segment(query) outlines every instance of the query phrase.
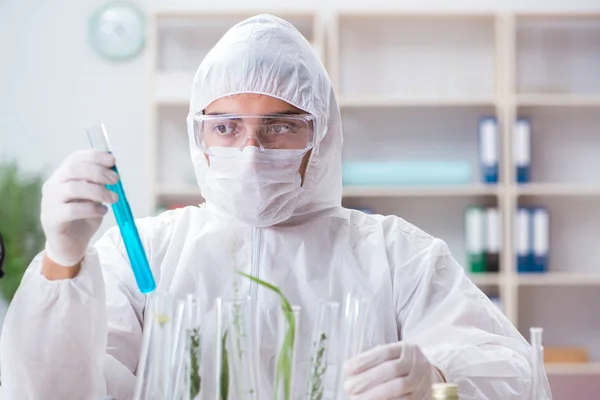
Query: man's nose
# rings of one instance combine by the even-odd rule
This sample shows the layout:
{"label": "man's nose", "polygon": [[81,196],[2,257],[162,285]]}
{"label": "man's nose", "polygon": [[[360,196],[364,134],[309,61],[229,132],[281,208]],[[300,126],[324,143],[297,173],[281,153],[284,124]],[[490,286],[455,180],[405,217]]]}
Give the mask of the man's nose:
{"label": "man's nose", "polygon": [[245,147],[249,146],[260,147],[260,145],[258,141],[253,137],[250,137],[245,144],[244,148]]}

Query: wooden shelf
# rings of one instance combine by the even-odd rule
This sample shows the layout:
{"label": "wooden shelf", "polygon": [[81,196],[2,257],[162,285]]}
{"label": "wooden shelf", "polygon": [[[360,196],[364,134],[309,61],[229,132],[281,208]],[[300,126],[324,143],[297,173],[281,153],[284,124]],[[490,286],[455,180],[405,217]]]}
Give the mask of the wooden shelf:
{"label": "wooden shelf", "polygon": [[341,96],[339,99],[339,106],[342,108],[381,107],[494,107],[496,103],[493,98],[426,98],[420,99],[412,97],[408,98],[369,95],[354,95],[350,96]]}
{"label": "wooden shelf", "polygon": [[479,286],[495,286],[500,285],[501,281],[501,275],[498,273],[481,273],[477,274],[471,273],[466,274],[472,282]]}
{"label": "wooden shelf", "polygon": [[196,185],[189,185],[167,186],[157,186],[156,195],[162,198],[169,198],[173,199],[182,198],[201,198],[200,188]]}
{"label": "wooden shelf", "polygon": [[[241,20],[253,16],[260,14],[262,12],[255,10],[242,8],[234,10],[229,9],[221,10],[208,10],[204,7],[200,6],[196,7],[182,6],[167,6],[155,11],[155,15],[162,18],[172,18],[170,17],[181,18],[233,18]],[[301,9],[296,10],[292,9],[287,9],[284,11],[277,12],[276,15],[285,18],[314,18],[315,14]]]}
{"label": "wooden shelf", "polygon": [[593,286],[597,285],[600,286],[600,273],[596,274],[590,273],[573,273],[550,272],[546,273],[529,273],[531,274],[523,273],[518,273],[518,284],[521,286]]}
{"label": "wooden shelf", "polygon": [[600,375],[600,363],[596,362],[592,363],[584,363],[580,364],[572,363],[557,363],[545,364],[545,369],[548,375]]}
{"label": "wooden shelf", "polygon": [[565,196],[563,197],[572,196],[600,196],[600,185],[568,184],[534,183],[530,184],[517,185],[516,188],[517,195],[522,196]]}
{"label": "wooden shelf", "polygon": [[[593,154],[599,143],[596,136],[600,106],[600,94],[543,93],[538,87],[561,88],[566,92],[600,91],[595,55],[587,49],[566,49],[567,44],[537,38],[549,23],[562,26],[564,18],[578,30],[593,26],[584,36],[594,43],[597,37],[596,25],[586,21],[600,17],[599,13],[509,13],[419,12],[382,9],[378,11],[342,10],[332,19],[330,13],[276,9],[270,11],[296,24],[326,62],[344,118],[345,154],[353,150],[355,159],[381,157],[381,152],[394,159],[417,158],[459,158],[479,166],[478,123],[483,115],[497,116],[500,135],[500,174],[506,178],[514,173],[510,135],[515,117],[523,115],[532,119],[532,167],[543,182],[566,182],[518,184],[509,181],[490,186],[477,182],[462,185],[380,186],[344,186],[342,192],[345,202],[386,214],[396,214],[446,241],[456,255],[464,251],[464,208],[472,205],[497,206],[500,214],[503,244],[501,273],[466,274],[473,283],[499,297],[507,316],[515,325],[536,323],[552,332],[565,324],[552,318],[563,296],[581,293],[582,302],[594,297],[600,288],[600,273],[584,272],[575,262],[563,271],[540,274],[519,274],[514,271],[513,215],[515,206],[539,201],[552,210],[550,230],[565,229],[569,236],[551,249],[556,259],[581,252],[596,258],[592,240],[581,244],[576,237],[581,228],[589,238],[595,234],[596,219],[585,220],[600,194],[600,184],[574,183],[576,177],[585,182],[594,182],[593,173],[584,176],[578,171],[589,164],[587,171],[598,170]],[[154,200],[161,204],[197,204],[203,201],[198,186],[191,180],[180,185],[161,184],[162,176],[186,176],[184,166],[173,165],[158,151],[166,139],[157,140],[159,134],[169,134],[188,106],[193,75],[190,64],[199,58],[196,48],[207,52],[224,26],[259,13],[251,10],[204,10],[199,6],[163,8],[154,14],[163,20],[151,27],[153,36],[165,38],[166,47],[179,39],[179,47],[169,47],[163,58],[150,57],[156,64],[152,73],[154,84],[151,97],[154,140],[153,157],[162,157],[169,174],[152,177],[156,185]],[[600,375],[600,362],[585,364],[547,364],[548,375],[571,376],[582,375],[591,380]],[[596,353],[599,347],[591,339],[597,324],[591,325],[577,313],[572,313],[576,318],[560,334],[568,337],[583,329],[589,343],[583,343]],[[570,62],[554,65],[548,61],[564,55]],[[177,29],[180,22],[182,32],[170,37],[165,27]],[[189,157],[186,142],[181,140],[181,157]],[[582,156],[565,166],[563,152],[571,158]],[[196,29],[207,30],[211,35],[194,35]],[[539,73],[539,65],[547,66],[547,77]],[[575,201],[582,204],[583,211],[570,208]],[[190,30],[189,43],[176,36],[185,34]],[[183,68],[187,73],[164,72]],[[549,301],[529,302],[538,296]],[[572,302],[567,312],[581,303]],[[163,115],[162,126],[155,115]],[[150,50],[161,49],[154,43]],[[171,57],[180,53],[189,57]],[[576,69],[576,76],[566,69]]]}
{"label": "wooden shelf", "polygon": [[516,102],[517,106],[546,107],[600,107],[600,95],[581,95],[559,94],[555,95],[551,94],[522,94],[517,95]]}
{"label": "wooden shelf", "polygon": [[394,187],[386,186],[344,186],[343,191],[343,197],[349,198],[352,197],[425,197],[472,196],[497,196],[502,189],[495,185],[485,186],[487,185],[463,185],[459,186],[398,186]]}

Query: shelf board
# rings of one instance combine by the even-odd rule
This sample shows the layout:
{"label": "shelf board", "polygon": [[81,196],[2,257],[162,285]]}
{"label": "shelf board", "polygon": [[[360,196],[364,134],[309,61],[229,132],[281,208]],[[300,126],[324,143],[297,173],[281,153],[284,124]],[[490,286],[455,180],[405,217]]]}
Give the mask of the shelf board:
{"label": "shelf board", "polygon": [[177,199],[186,198],[201,198],[200,190],[198,186],[189,184],[191,185],[184,185],[162,186],[158,186],[155,193],[158,197],[165,198]]}
{"label": "shelf board", "polygon": [[448,19],[452,20],[471,19],[491,19],[495,18],[497,14],[484,11],[480,12],[450,11],[441,12],[437,11],[401,10],[395,11],[397,10],[371,10],[367,11],[358,9],[356,10],[344,10],[338,14],[338,18],[342,20],[351,20],[358,19],[362,21],[369,18],[386,19]]}
{"label": "shelf board", "polygon": [[533,183],[529,184],[516,185],[516,191],[518,196],[554,196],[558,197],[577,196],[588,196],[592,197],[596,196],[600,196],[600,185],[570,184]]}
{"label": "shelf board", "polygon": [[587,106],[596,107],[600,107],[600,95],[582,95],[560,94],[522,94],[517,95],[516,102],[518,106],[561,107],[582,107]]}
{"label": "shelf board", "polygon": [[600,286],[600,274],[588,273],[549,272],[547,273],[518,273],[518,284],[521,286],[589,286],[596,285]]}
{"label": "shelf board", "polygon": [[338,97],[339,107],[342,108],[379,107],[492,107],[496,104],[493,98],[422,98],[385,96],[362,95],[342,96]]}
{"label": "shelf board", "polygon": [[480,273],[476,274],[472,273],[466,273],[470,280],[478,286],[499,285],[500,283],[501,277],[499,273]]}
{"label": "shelf board", "polygon": [[[154,15],[158,17],[165,18],[230,18],[245,19],[260,14],[260,12],[255,10],[242,8],[233,10],[229,9],[220,10],[218,9],[207,9],[205,6],[191,7],[185,5],[180,7],[177,6],[165,7],[154,11]],[[284,18],[315,18],[316,13],[300,9],[285,9],[277,12],[277,16]]]}
{"label": "shelf board", "polygon": [[444,197],[453,196],[457,197],[464,196],[497,196],[502,189],[495,185],[448,185],[444,186],[343,186],[343,197],[347,198],[356,197]]}
{"label": "shelf board", "polygon": [[545,364],[545,370],[548,375],[600,375],[600,362],[593,362],[591,363],[551,363]]}

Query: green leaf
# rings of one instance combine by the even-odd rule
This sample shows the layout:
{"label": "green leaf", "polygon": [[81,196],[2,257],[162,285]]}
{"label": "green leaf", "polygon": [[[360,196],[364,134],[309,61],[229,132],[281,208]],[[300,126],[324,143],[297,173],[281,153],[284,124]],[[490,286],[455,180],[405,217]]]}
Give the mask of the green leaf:
{"label": "green leaf", "polygon": [[227,332],[225,332],[222,339],[222,362],[220,374],[220,390],[221,400],[228,400],[229,380],[229,374],[228,357],[226,344],[227,336]]}
{"label": "green leaf", "polygon": [[281,380],[283,380],[284,394],[284,400],[291,400],[292,381],[293,355],[295,339],[295,319],[291,305],[279,288],[269,283],[251,275],[238,271],[239,274],[278,294],[281,300],[283,313],[287,323],[287,328],[277,362],[276,366],[275,389],[275,400],[279,395],[279,385]]}

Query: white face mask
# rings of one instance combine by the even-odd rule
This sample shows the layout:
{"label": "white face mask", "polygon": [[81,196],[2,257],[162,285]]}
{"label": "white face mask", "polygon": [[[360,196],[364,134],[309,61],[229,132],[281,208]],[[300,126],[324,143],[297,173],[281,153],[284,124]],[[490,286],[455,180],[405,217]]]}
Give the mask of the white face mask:
{"label": "white face mask", "polygon": [[207,201],[227,213],[252,226],[263,227],[274,225],[289,219],[292,215],[300,195],[303,190],[299,170],[305,150],[266,150],[262,152],[256,147],[248,146],[241,152],[235,148],[212,148],[217,151],[216,156],[211,156],[203,194]]}

